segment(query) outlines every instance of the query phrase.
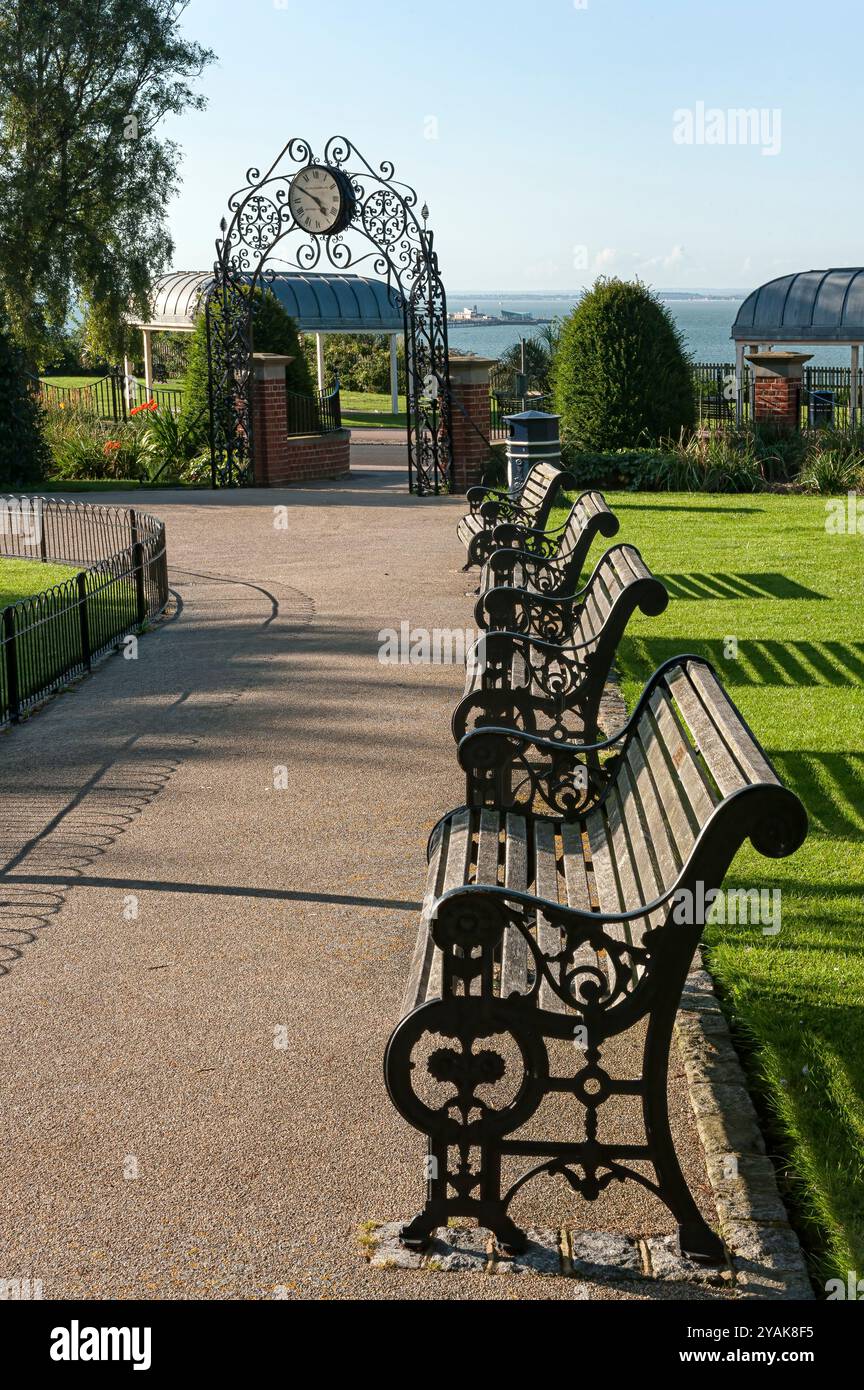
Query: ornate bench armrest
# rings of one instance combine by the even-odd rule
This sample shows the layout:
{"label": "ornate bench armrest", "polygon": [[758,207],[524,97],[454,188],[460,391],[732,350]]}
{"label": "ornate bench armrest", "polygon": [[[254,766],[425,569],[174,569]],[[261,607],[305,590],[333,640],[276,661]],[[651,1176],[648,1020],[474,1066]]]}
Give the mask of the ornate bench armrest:
{"label": "ornate bench armrest", "polygon": [[518,650],[532,668],[557,663],[568,666],[578,665],[582,659],[581,655],[592,643],[582,642],[548,640],[532,633],[503,629],[494,629],[481,635],[474,644],[469,655],[475,663],[482,666],[501,665],[510,661]]}
{"label": "ornate bench armrest", "polygon": [[500,582],[501,578],[512,577],[515,567],[521,566],[529,582],[539,584],[553,585],[558,577],[558,568],[554,560],[546,559],[526,550],[507,548],[493,551],[489,558],[490,571],[496,583]]}
{"label": "ornate bench armrest", "polygon": [[489,530],[498,524],[509,522],[517,525],[526,526],[530,524],[530,516],[517,500],[512,499],[506,493],[486,501],[479,507],[479,512]]}
{"label": "ornate bench armrest", "polygon": [[430,914],[433,922],[446,914],[456,913],[462,908],[470,909],[485,896],[489,902],[496,901],[504,907],[509,903],[527,907],[532,913],[537,909],[548,919],[564,925],[592,927],[606,923],[622,923],[639,920],[669,903],[680,888],[677,882],[657,898],[629,909],[620,911],[589,912],[508,887],[482,884],[469,884],[449,890],[434,903]]}
{"label": "ornate bench armrest", "polygon": [[[624,752],[628,740],[636,728],[658,685],[662,683],[667,672],[689,660],[695,660],[712,669],[702,658],[685,656],[670,658],[656,670],[645,686],[630,716],[621,728],[605,739],[589,743],[580,743],[548,738],[543,735],[504,726],[489,726],[469,732],[460,740],[458,752],[460,764],[469,774],[525,755],[532,750],[559,760],[562,767],[586,763],[600,767],[599,757],[601,753],[619,754]],[[603,764],[604,776],[613,771],[613,759]],[[520,638],[523,634],[501,633],[504,639]],[[553,644],[540,643],[541,647]]]}
{"label": "ornate bench armrest", "polygon": [[494,486],[476,485],[468,489],[466,496],[471,513],[478,512],[483,504],[489,501],[494,501],[500,494],[500,490]]}
{"label": "ornate bench armrest", "polygon": [[478,625],[490,629],[503,629],[537,635],[552,642],[564,643],[570,640],[574,624],[575,612],[579,599],[541,594],[504,584],[488,589],[477,601],[475,615]]}
{"label": "ornate bench armrest", "polygon": [[550,558],[555,556],[558,548],[557,531],[546,532],[538,529],[506,521],[495,526],[493,533],[493,542],[496,549],[514,549],[529,552],[533,555]]}
{"label": "ornate bench armrest", "polygon": [[484,727],[466,734],[459,743],[458,758],[467,776],[467,803],[504,810],[519,808],[528,812],[540,801],[553,813],[567,818],[584,814],[601,800],[609,782],[617,757],[601,765],[599,751],[617,746],[621,736],[601,744],[583,746],[562,742],[504,727]]}

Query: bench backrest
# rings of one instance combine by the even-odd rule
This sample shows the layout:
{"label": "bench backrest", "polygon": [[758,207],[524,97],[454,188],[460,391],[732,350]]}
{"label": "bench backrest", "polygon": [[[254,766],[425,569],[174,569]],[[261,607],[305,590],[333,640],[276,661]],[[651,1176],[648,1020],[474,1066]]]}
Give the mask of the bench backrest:
{"label": "bench backrest", "polygon": [[567,480],[559,465],[551,462],[542,462],[532,466],[526,477],[519,495],[519,502],[531,520],[533,526],[542,529],[558,493]]}
{"label": "bench backrest", "polygon": [[560,536],[557,555],[558,559],[565,560],[576,551],[584,533],[588,528],[592,519],[606,513],[612,515],[602,494],[593,491],[582,494],[573,505]]}
{"label": "bench backrest", "polygon": [[[748,835],[761,853],[776,857],[793,852],[802,843],[807,831],[807,815],[797,797],[783,786],[765,754],[708,664],[695,658],[680,658],[663,669],[642,701],[640,718],[628,737],[617,774],[600,807],[588,816],[589,842],[598,849],[595,871],[603,905],[618,901],[624,911],[667,894],[684,870],[686,882],[702,882],[705,891],[719,888],[733,856]],[[646,930],[662,926],[670,914],[665,906],[628,929],[637,943]],[[697,850],[697,840],[713,818],[712,833]]]}
{"label": "bench backrest", "polygon": [[[608,633],[608,619],[614,607],[627,590],[633,589],[636,600],[646,613],[655,616],[664,611],[668,603],[668,594],[661,581],[653,575],[636,548],[628,544],[622,544],[609,549],[598,563],[582,594],[582,601],[574,623],[572,642],[594,647],[604,632]],[[617,643],[620,633],[610,634]]]}

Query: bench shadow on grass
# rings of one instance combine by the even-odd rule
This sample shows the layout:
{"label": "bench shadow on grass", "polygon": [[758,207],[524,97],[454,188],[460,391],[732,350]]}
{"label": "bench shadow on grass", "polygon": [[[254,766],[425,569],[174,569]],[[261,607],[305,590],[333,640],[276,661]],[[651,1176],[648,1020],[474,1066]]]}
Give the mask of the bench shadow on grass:
{"label": "bench shadow on grass", "polygon": [[808,588],[780,572],[740,573],[716,572],[712,573],[690,572],[686,573],[668,573],[661,576],[672,598],[694,600],[739,599],[825,600],[828,596]]}
{"label": "bench shadow on grass", "polygon": [[864,681],[864,642],[843,643],[835,641],[816,642],[807,640],[743,639],[737,643],[737,656],[727,656],[728,647],[726,638],[696,639],[684,637],[626,637],[622,645],[622,662],[626,673],[642,673],[645,680],[661,664],[676,655],[687,652],[705,657],[715,668],[726,686],[815,687],[860,687]]}

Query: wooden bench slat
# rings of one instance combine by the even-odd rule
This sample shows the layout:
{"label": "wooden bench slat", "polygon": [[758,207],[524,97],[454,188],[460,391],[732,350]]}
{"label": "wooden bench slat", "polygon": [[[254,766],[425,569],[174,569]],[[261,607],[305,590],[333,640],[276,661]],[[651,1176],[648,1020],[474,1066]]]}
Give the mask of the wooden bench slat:
{"label": "wooden bench slat", "polygon": [[[582,830],[580,824],[564,822],[561,829],[565,878],[568,906],[588,913],[593,910],[586,868]],[[585,942],[574,952],[573,967],[588,966],[597,968],[606,975],[605,963],[589,943]]]}
{"label": "wooden bench slat", "polygon": [[[508,925],[505,929],[502,953],[500,994],[503,999],[514,993],[527,994],[529,986],[528,981],[529,952],[527,944],[518,928]],[[527,827],[525,819],[511,814],[506,817],[505,885],[516,891],[525,892],[528,886],[528,854]]]}
{"label": "wooden bench slat", "polygon": [[688,798],[692,816],[697,827],[703,825],[711,814],[716,798],[692,747],[681,727],[679,718],[666,692],[656,691],[650,701],[650,706],[656,720],[664,748]]}
{"label": "wooden bench slat", "polygon": [[751,782],[766,781],[777,785],[779,780],[770,764],[742,723],[734,707],[712,672],[705,667],[695,666],[690,673],[691,682],[707,707],[726,744],[742,771],[746,780]]}
{"label": "wooden bench slat", "polygon": [[497,887],[499,876],[501,815],[497,812],[489,809],[483,809],[480,816],[475,882],[479,884],[487,884]]}
{"label": "wooden bench slat", "polygon": [[402,1011],[403,1017],[426,999],[428,982],[433,954],[437,951],[429,930],[429,918],[434,903],[441,895],[449,845],[449,823],[445,822],[437,831],[433,842],[427,875],[426,887],[417,938],[403,998]]}
{"label": "wooden bench slat", "polygon": [[681,667],[675,667],[668,676],[667,683],[696,741],[697,747],[721,793],[724,797],[741,785],[741,773],[686,673]]}
{"label": "wooden bench slat", "polygon": [[[650,818],[643,799],[643,791],[650,792],[650,777],[643,763],[641,785],[629,760],[623,766],[619,781],[619,789],[629,861],[635,881],[636,897],[632,899],[625,884],[624,897],[630,903],[647,902],[661,895],[665,887],[663,871],[657,861],[656,827]],[[631,927],[632,941],[638,945],[649,926],[658,927],[664,925],[669,909],[659,908],[645,918],[634,920]]]}
{"label": "wooden bench slat", "polygon": [[[675,809],[671,806],[665,807],[656,782],[656,765],[664,761],[656,744],[656,733],[647,717],[643,716],[628,750],[627,760],[636,784],[644,820],[650,828],[653,848],[659,870],[656,887],[659,893],[674,884],[680,867],[680,860],[672,831],[666,817]],[[670,798],[674,800],[674,789],[664,764]],[[683,818],[683,807],[679,806],[679,812]]]}
{"label": "wooden bench slat", "polygon": [[[466,881],[472,846],[471,821],[471,811],[464,809],[451,819],[448,851],[442,884],[439,896],[455,888],[463,886]],[[442,956],[440,951],[436,949],[432,957],[426,994],[427,999],[440,998],[442,993]]]}
{"label": "wooden bench slat", "polygon": [[[559,902],[559,878],[558,874],[554,823],[547,820],[535,822],[535,883],[538,896],[554,902]],[[543,954],[556,955],[561,951],[562,940],[560,928],[552,923],[539,911],[537,917],[537,942]],[[544,978],[540,988],[540,1004],[542,1008],[556,1012],[567,1012],[567,1006],[551,988]],[[551,971],[556,977],[559,969],[556,965]]]}
{"label": "wooden bench slat", "polygon": [[[602,808],[590,813],[586,819],[586,826],[600,914],[604,911],[618,912],[623,909],[612,858],[611,832]],[[620,941],[628,939],[621,924],[606,924],[606,934]]]}
{"label": "wooden bench slat", "polygon": [[[643,715],[638,726],[638,743],[632,757],[644,759],[649,769],[651,780],[656,792],[657,816],[664,826],[663,849],[657,851],[666,872],[673,877],[667,881],[666,887],[676,877],[687,857],[696,837],[693,825],[693,812],[687,801],[685,790],[679,779],[671,770],[661,744],[656,721],[652,711],[648,708]],[[671,859],[667,857],[666,845],[671,848]]]}
{"label": "wooden bench slat", "polygon": [[[606,803],[607,817],[610,839],[610,845],[618,880],[616,895],[619,910],[628,910],[644,900],[640,884],[637,879],[624,824],[624,808],[620,798],[619,787],[616,783],[610,790]],[[630,944],[638,944],[645,929],[645,923],[642,919],[607,927],[607,932]]]}

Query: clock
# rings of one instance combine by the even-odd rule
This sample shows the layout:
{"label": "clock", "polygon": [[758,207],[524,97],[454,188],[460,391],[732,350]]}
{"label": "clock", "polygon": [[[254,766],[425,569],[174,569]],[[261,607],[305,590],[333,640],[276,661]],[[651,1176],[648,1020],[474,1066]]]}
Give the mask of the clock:
{"label": "clock", "polygon": [[341,170],[325,166],[310,165],[300,171],[292,181],[288,197],[289,209],[297,225],[305,231],[317,236],[330,236],[343,230],[351,220],[355,206],[355,196],[349,177]]}

